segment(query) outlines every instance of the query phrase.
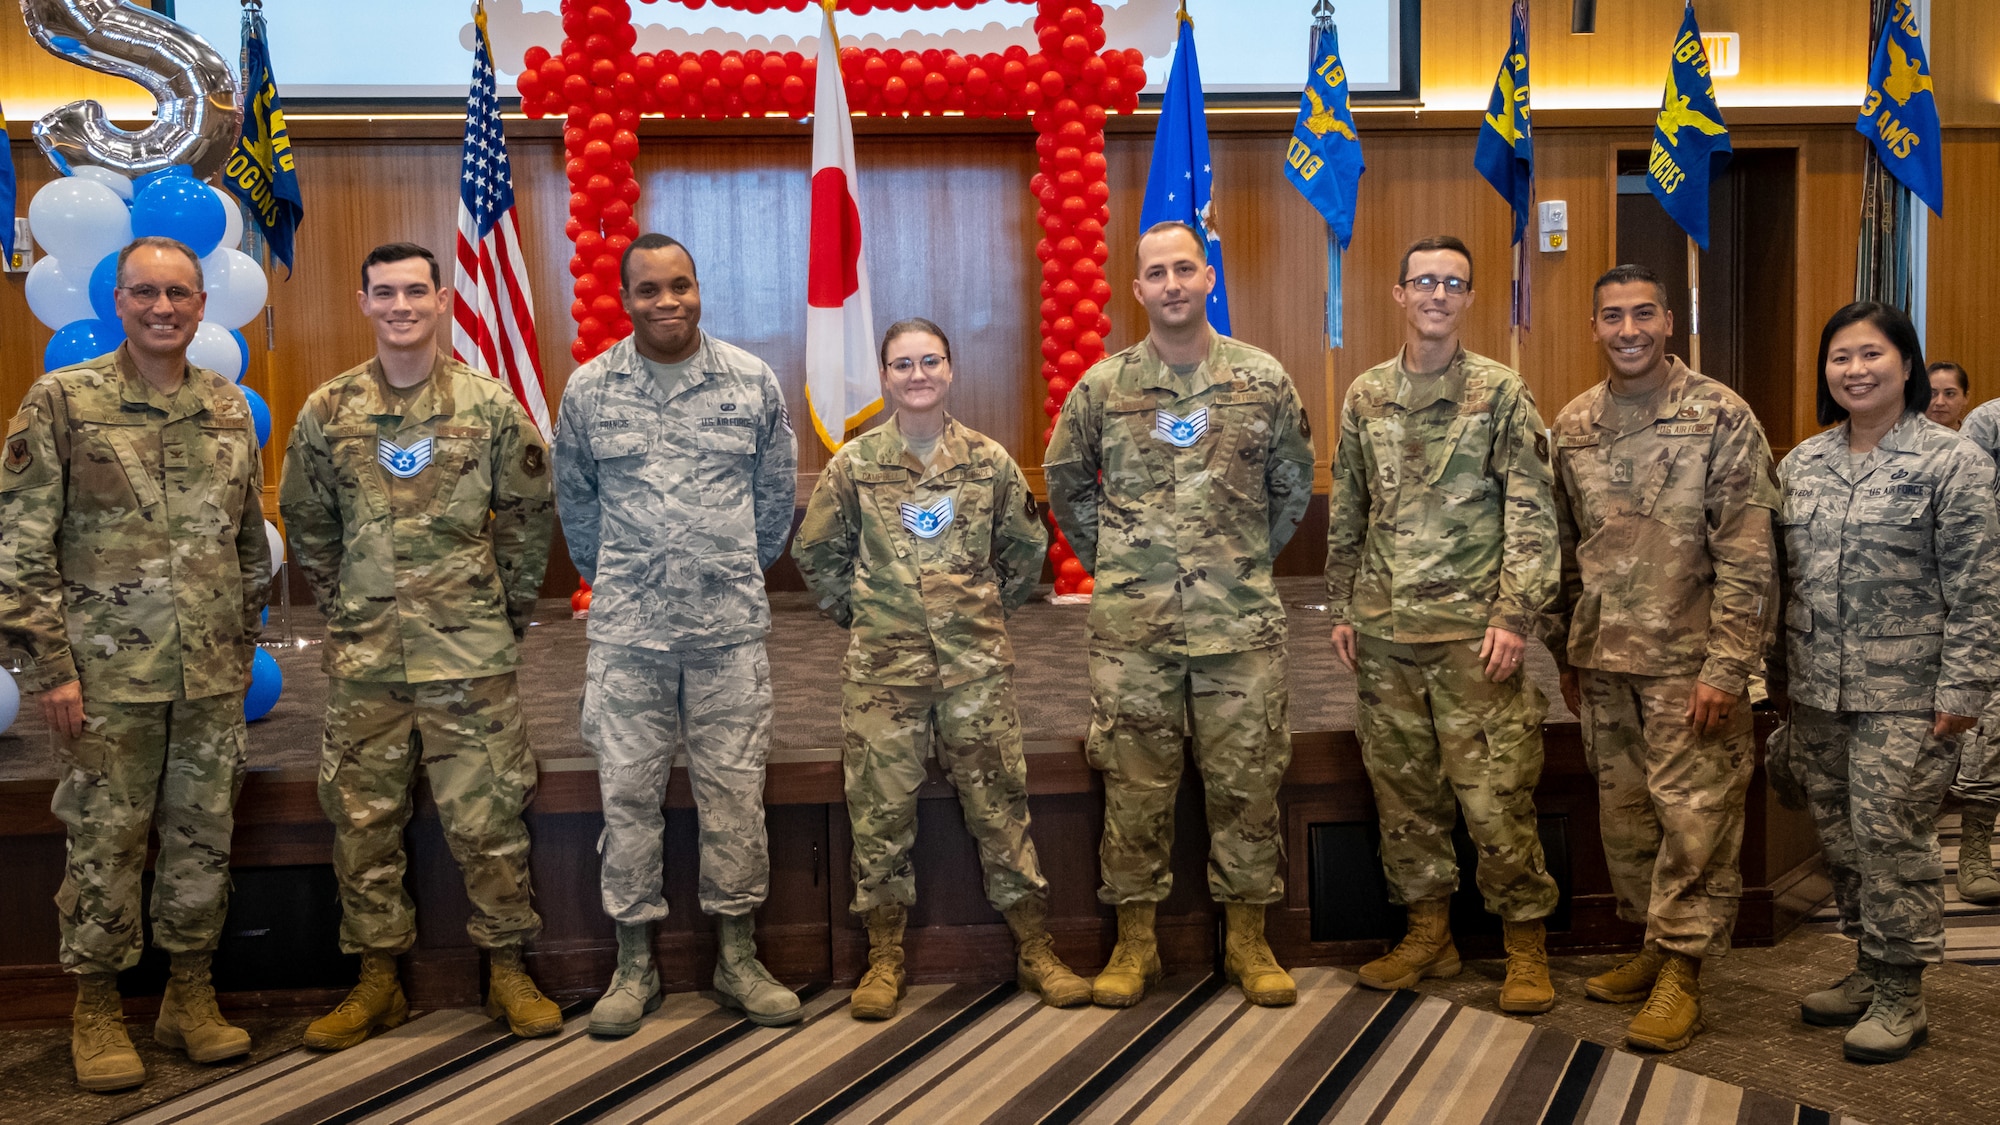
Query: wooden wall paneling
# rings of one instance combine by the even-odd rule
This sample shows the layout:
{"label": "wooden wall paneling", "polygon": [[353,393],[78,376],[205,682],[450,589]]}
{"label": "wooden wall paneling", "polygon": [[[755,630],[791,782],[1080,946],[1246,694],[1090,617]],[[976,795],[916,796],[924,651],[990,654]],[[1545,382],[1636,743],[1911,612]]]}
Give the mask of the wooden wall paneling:
{"label": "wooden wall paneling", "polygon": [[1974,402],[2000,396],[2000,329],[1995,325],[1991,287],[1980,280],[1991,274],[1994,248],[2000,245],[2000,209],[1993,196],[2000,183],[2000,129],[1950,129],[1944,149],[1945,217],[1932,216],[1929,231],[1929,281],[1925,352],[1927,360],[1949,359],[1962,364],[1969,373]]}
{"label": "wooden wall paneling", "polygon": [[1931,0],[1927,45],[1940,117],[1944,126],[2000,126],[2000,51],[1995,51],[1995,7],[1990,0]]}
{"label": "wooden wall paneling", "polygon": [[1801,145],[1803,167],[1799,191],[1799,225],[1797,347],[1794,375],[1792,442],[1802,441],[1821,430],[1816,417],[1816,365],[1819,333],[1832,313],[1853,300],[1861,201],[1861,180],[1866,140],[1849,127],[1807,131]]}

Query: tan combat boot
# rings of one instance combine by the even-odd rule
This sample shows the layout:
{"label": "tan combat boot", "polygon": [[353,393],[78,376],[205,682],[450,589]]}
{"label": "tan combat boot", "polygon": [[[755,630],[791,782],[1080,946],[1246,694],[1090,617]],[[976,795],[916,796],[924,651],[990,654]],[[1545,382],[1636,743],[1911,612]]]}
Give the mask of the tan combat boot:
{"label": "tan combat boot", "polygon": [[907,908],[899,903],[874,906],[865,916],[870,941],[869,968],[850,997],[850,1015],[855,1019],[874,1020],[888,1019],[894,1015],[905,992],[902,943],[907,921]]}
{"label": "tan combat boot", "polygon": [[1804,1023],[1815,1026],[1850,1026],[1859,1021],[1873,1002],[1876,985],[1876,967],[1881,964],[1857,949],[1856,969],[1831,987],[1808,994],[1801,1001],[1801,1018]]}
{"label": "tan combat boot", "polygon": [[741,1010],[750,1021],[761,1026],[778,1026],[797,1022],[802,1016],[802,1006],[796,994],[778,982],[758,960],[754,940],[754,918],[746,913],[741,915],[715,915],[719,956],[711,982],[725,1006]]}
{"label": "tan combat boot", "polygon": [[78,996],[73,1012],[71,1051],[77,1082],[83,1089],[94,1092],[113,1092],[138,1086],[146,1080],[146,1071],[126,1031],[115,975],[110,973],[86,973],[78,976]]}
{"label": "tan combat boot", "polygon": [[1499,1006],[1502,1011],[1517,1014],[1537,1014],[1549,1011],[1555,1005],[1555,994],[1549,973],[1545,943],[1545,928],[1542,919],[1521,922],[1503,921],[1504,946],[1507,954],[1505,978],[1499,996]]}
{"label": "tan combat boot", "polygon": [[1092,988],[1094,1004],[1118,1009],[1139,1004],[1147,990],[1161,977],[1162,969],[1154,929],[1157,904],[1149,902],[1122,903],[1116,906],[1119,937],[1109,961],[1102,972],[1095,977]]}
{"label": "tan combat boot", "polygon": [[1645,946],[1635,955],[1611,969],[1587,979],[1584,986],[1586,994],[1594,999],[1611,1003],[1636,1002],[1649,996],[1668,954],[1654,947]]}
{"label": "tan combat boot", "polygon": [[1630,1046],[1657,1051],[1676,1051],[1686,1047],[1703,1028],[1698,987],[1699,961],[1682,954],[1668,953],[1646,1004],[1628,1025],[1627,1041]]}
{"label": "tan combat boot", "polygon": [[524,969],[520,946],[503,946],[489,950],[489,985],[486,1012],[489,1018],[504,1019],[513,1034],[526,1039],[554,1034],[563,1024],[560,1007],[540,991]]}
{"label": "tan combat boot", "polygon": [[617,965],[607,990],[593,1008],[588,1027],[590,1035],[606,1037],[625,1037],[637,1031],[645,1015],[657,1009],[663,1001],[663,992],[652,950],[652,926],[647,923],[617,923],[616,928],[618,947]]}
{"label": "tan combat boot", "polygon": [[1357,972],[1360,983],[1371,988],[1393,990],[1413,987],[1419,980],[1427,977],[1446,978],[1457,975],[1461,970],[1461,961],[1449,931],[1449,899],[1441,897],[1408,904],[1408,930],[1400,943],[1388,953],[1362,966]]}
{"label": "tan combat boot", "polygon": [[1961,898],[1965,901],[1980,904],[2000,903],[2000,879],[1996,879],[1991,856],[1991,844],[1997,811],[1994,806],[1969,804],[1964,807],[1961,817],[1962,831],[1956,883]]}
{"label": "tan combat boot", "polygon": [[1010,906],[1003,914],[1015,940],[1017,959],[1017,984],[1024,990],[1039,994],[1046,1003],[1059,1009],[1090,1003],[1093,993],[1092,986],[1068,968],[1055,954],[1051,937],[1046,929],[1047,899],[1039,894],[1030,894]]}
{"label": "tan combat boot", "polygon": [[1224,904],[1226,928],[1224,967],[1226,978],[1240,987],[1246,999],[1257,1006],[1286,1006],[1296,1002],[1297,992],[1295,981],[1277,962],[1264,936],[1265,905],[1229,902]]}
{"label": "tan combat boot", "polygon": [[166,1047],[184,1050],[191,1062],[208,1063],[241,1056],[250,1050],[251,1042],[248,1032],[229,1024],[220,1013],[210,973],[211,954],[207,952],[185,952],[172,954],[172,972],[161,1003],[153,1038]]}
{"label": "tan combat boot", "polygon": [[333,1011],[309,1024],[303,1036],[304,1046],[322,1050],[342,1050],[359,1044],[377,1029],[388,1030],[399,1026],[408,1019],[408,1003],[398,981],[395,955],[379,951],[364,951],[361,956],[361,973],[359,982]]}
{"label": "tan combat boot", "polygon": [[1922,996],[1921,979],[1925,966],[1894,964],[1878,961],[1872,966],[1876,986],[1872,1000],[1866,1012],[1844,1037],[1844,1055],[1850,1062],[1883,1063],[1900,1060],[1928,1040],[1927,1010]]}

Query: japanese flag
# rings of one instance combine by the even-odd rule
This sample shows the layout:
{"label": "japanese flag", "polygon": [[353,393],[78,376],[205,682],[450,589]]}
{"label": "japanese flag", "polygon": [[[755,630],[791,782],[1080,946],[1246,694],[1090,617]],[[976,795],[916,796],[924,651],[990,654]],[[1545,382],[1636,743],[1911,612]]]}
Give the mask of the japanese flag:
{"label": "japanese flag", "polygon": [[839,449],[847,431],[873,415],[881,406],[868,278],[858,209],[853,136],[839,62],[838,41],[829,4],[819,42],[814,118],[806,344],[807,400],[815,428],[828,449]]}

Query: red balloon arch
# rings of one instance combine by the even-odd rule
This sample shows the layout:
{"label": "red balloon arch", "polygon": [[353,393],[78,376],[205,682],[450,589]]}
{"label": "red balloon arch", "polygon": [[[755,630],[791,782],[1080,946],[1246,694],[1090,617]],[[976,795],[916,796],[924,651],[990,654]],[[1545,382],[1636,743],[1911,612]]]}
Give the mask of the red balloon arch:
{"label": "red balloon arch", "polygon": [[[1109,191],[1103,152],[1106,114],[1133,112],[1146,79],[1140,51],[1104,49],[1103,8],[1074,0],[1003,0],[1035,6],[1036,53],[1017,45],[997,54],[841,48],[840,67],[852,110],[880,116],[960,114],[977,117],[1032,117],[1037,135],[1038,172],[1030,182],[1044,236],[1035,249],[1042,266],[1040,325],[1045,414],[1052,420],[1083,371],[1104,355],[1111,289],[1105,273]],[[526,50],[518,83],[523,111],[531,117],[563,116],[567,176],[572,190],[566,232],[572,243],[574,356],[580,363],[594,357],[632,330],[618,296],[620,255],[640,231],[634,210],[642,193],[631,164],[639,150],[637,125],[641,116],[718,119],[811,112],[817,60],[795,52],[634,53],[636,34],[626,0],[563,0],[561,53],[539,46]],[[1057,528],[1051,549],[1058,593],[1089,592],[1091,582]],[[837,11],[970,8],[986,0],[840,0]],[[815,0],[678,0],[692,9],[707,3],[743,11],[806,10]]]}

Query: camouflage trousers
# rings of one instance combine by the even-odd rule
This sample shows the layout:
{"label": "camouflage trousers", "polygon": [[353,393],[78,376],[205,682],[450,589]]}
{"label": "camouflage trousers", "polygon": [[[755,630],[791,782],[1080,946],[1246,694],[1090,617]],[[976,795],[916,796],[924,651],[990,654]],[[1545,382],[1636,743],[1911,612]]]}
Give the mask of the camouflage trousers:
{"label": "camouflage trousers", "polygon": [[699,829],[699,907],[706,914],[745,915],[765,901],[770,877],[763,794],[772,723],[773,697],[766,648],[761,641],[683,652],[664,652],[598,642],[589,645],[581,734],[597,758],[605,826],[600,840],[602,901],[608,916],[620,923],[657,922],[669,912],[664,893],[664,804],[670,758],[677,744],[685,749]]}
{"label": "camouflage trousers", "polygon": [[926,778],[925,760],[933,748],[958,796],[966,827],[977,843],[988,901],[1002,913],[1029,894],[1047,891],[1032,840],[1019,717],[1010,674],[1004,672],[951,688],[845,682],[842,689],[845,793],[853,842],[852,869],[856,890],[851,910],[860,915],[879,905],[915,904],[915,882],[911,854],[916,834],[917,793]]}
{"label": "camouflage trousers", "polygon": [[333,863],[344,911],[339,939],[342,952],[407,952],[416,939],[415,910],[405,886],[404,830],[411,817],[415,775],[421,764],[472,908],[466,931],[476,946],[489,949],[523,944],[539,933],[541,922],[532,904],[528,835],[520,814],[536,788],[538,769],[527,743],[514,672],[489,677],[410,683],[330,679],[318,792],[321,806],[334,825]]}
{"label": "camouflage trousers", "polygon": [[1798,753],[1805,763],[1808,800],[1833,880],[1843,933],[1859,941],[1862,953],[1894,965],[1939,964],[1943,958],[1943,863],[1936,830],[1939,807],[1956,769],[1957,740],[1932,738],[1933,712],[1828,712],[1794,704],[1791,725]]}
{"label": "camouflage trousers", "polygon": [[1960,755],[1957,771],[1949,793],[1969,810],[1980,809],[1989,817],[2000,802],[2000,693],[1995,693],[1974,730],[1961,736],[1959,741]]}
{"label": "camouflage trousers", "polygon": [[1546,868],[1532,795],[1543,765],[1542,725],[1547,700],[1523,671],[1497,684],[1486,679],[1478,639],[1408,645],[1359,634],[1357,659],[1358,737],[1377,806],[1384,870],[1392,901],[1405,905],[1451,895],[1460,885],[1451,832],[1461,810],[1479,856],[1476,880],[1487,910],[1511,922],[1544,918],[1556,908],[1559,890]]}
{"label": "camouflage trousers", "polygon": [[1753,718],[1747,700],[1738,703],[1722,731],[1701,735],[1688,724],[1688,709],[1697,679],[1693,676],[1653,677],[1577,669],[1584,707],[1580,716],[1586,758],[1599,783],[1600,829],[1620,919],[1645,924],[1647,946],[1696,958],[1726,953],[1743,888],[1739,863],[1744,830],[1745,797],[1755,764]]}
{"label": "camouflage trousers", "polygon": [[1216,901],[1267,904],[1281,900],[1283,841],[1276,793],[1291,756],[1285,651],[1282,646],[1210,656],[1185,657],[1093,645],[1089,655],[1094,713],[1085,751],[1090,764],[1104,773],[1106,808],[1100,858],[1103,882],[1099,900],[1111,904],[1163,901],[1171,891],[1170,855],[1174,837],[1174,809],[1190,734],[1195,762],[1202,776],[1209,834],[1208,889]]}
{"label": "camouflage trousers", "polygon": [[72,973],[119,972],[138,963],[143,943],[141,888],[150,827],[157,825],[160,843],[151,906],[154,945],[170,952],[214,951],[219,941],[227,909],[233,809],[241,787],[248,752],[241,691],[206,698],[158,703],[118,703],[84,700],[84,732],[75,740],[58,740],[64,772],[53,797],[52,813],[67,826],[65,877],[57,894],[61,963]]}

